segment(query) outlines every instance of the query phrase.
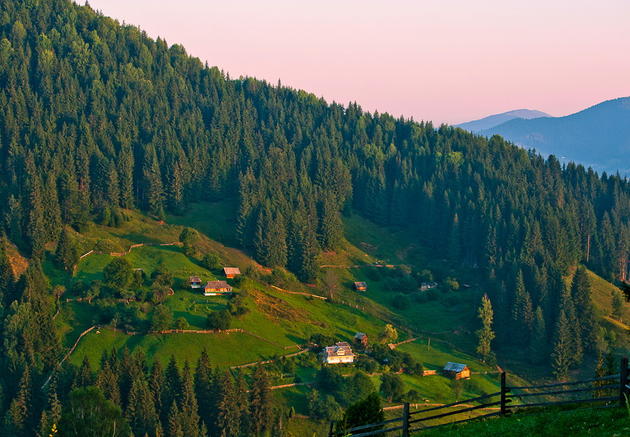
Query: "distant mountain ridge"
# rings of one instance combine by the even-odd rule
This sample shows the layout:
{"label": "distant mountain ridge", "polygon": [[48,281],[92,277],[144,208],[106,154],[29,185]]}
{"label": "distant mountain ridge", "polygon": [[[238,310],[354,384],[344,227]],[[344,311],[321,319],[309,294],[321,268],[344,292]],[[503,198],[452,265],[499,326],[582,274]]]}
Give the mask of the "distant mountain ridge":
{"label": "distant mountain ridge", "polygon": [[518,109],[496,114],[494,114],[480,119],[467,122],[456,125],[456,126],[470,131],[476,133],[486,129],[490,129],[513,119],[533,119],[543,117],[550,117],[550,115],[541,111],[526,109]]}
{"label": "distant mountain ridge", "polygon": [[458,126],[489,137],[497,134],[516,144],[528,149],[534,149],[545,155],[553,154],[564,162],[572,161],[601,172],[614,173],[618,172],[623,176],[630,176],[630,96],[605,101],[573,114],[561,117],[513,118],[495,126],[480,130],[474,130],[465,123]]}

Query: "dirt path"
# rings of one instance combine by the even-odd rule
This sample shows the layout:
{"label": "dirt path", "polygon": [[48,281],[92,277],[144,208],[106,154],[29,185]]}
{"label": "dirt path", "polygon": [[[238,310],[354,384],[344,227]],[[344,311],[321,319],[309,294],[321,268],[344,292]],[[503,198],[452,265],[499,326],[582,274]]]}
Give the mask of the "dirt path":
{"label": "dirt path", "polygon": [[279,389],[301,386],[311,385],[315,383],[315,381],[309,381],[307,382],[303,382],[286,384],[282,385],[274,386],[269,387],[270,390],[274,390]]}
{"label": "dirt path", "polygon": [[[258,365],[264,365],[272,363],[277,360],[272,359],[270,360],[266,360],[253,362],[239,365],[231,366],[230,369],[236,369],[250,367]],[[282,356],[282,357],[279,358],[288,358],[296,356],[305,353],[309,351],[308,349],[302,349],[300,351]]]}
{"label": "dirt path", "polygon": [[323,296],[313,294],[304,292],[301,292],[291,291],[272,285],[270,287],[278,291],[283,292],[289,294],[297,295],[308,296],[322,300],[327,300],[327,298]]}
{"label": "dirt path", "polygon": [[410,343],[418,339],[418,337],[415,337],[396,343],[391,344],[393,343],[388,344],[388,347],[392,350],[393,350],[397,347],[404,344]]}
{"label": "dirt path", "polygon": [[96,328],[95,324],[81,333],[73,345],[70,349],[52,371],[51,373],[42,386],[42,390],[47,386],[50,380],[56,371],[74,351],[77,347],[81,339],[87,334]]}

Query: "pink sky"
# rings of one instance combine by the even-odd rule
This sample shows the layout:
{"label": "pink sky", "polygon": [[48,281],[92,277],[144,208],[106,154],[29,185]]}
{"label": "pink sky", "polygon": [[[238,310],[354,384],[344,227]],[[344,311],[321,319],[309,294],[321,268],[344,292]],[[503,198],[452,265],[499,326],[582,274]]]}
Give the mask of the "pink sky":
{"label": "pink sky", "polygon": [[341,103],[356,101],[366,109],[438,122],[459,123],[491,114],[519,108],[538,109],[554,115],[565,115],[607,99],[630,95],[630,0],[390,0],[315,0],[90,0],[91,6],[107,15],[140,27],[153,37],[162,36],[169,44],[180,43],[193,55],[228,72],[232,77],[251,76],[299,88]]}

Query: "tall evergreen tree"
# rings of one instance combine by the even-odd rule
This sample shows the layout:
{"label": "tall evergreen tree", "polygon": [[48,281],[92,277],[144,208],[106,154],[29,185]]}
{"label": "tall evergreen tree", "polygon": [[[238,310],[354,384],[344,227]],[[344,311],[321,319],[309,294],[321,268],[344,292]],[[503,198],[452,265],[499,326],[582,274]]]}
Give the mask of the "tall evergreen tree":
{"label": "tall evergreen tree", "polygon": [[259,435],[268,429],[272,411],[271,412],[270,386],[268,377],[266,372],[262,366],[257,366],[254,372],[253,377],[250,394],[250,406],[252,430],[255,435]]}
{"label": "tall evergreen tree", "polygon": [[595,336],[596,332],[594,328],[596,325],[591,293],[591,286],[589,278],[585,268],[580,265],[574,275],[571,287],[571,293],[574,303],[577,322],[581,340],[583,344],[583,348],[587,350],[594,350],[595,344]]}
{"label": "tall evergreen tree", "polygon": [[553,345],[553,350],[551,356],[551,362],[554,376],[561,381],[566,379],[568,375],[569,369],[574,360],[572,356],[571,343],[571,331],[568,319],[565,314],[564,310],[561,310],[556,326]]}
{"label": "tall evergreen tree", "polygon": [[476,351],[482,358],[485,361],[489,359],[492,355],[491,343],[495,336],[492,326],[494,314],[490,300],[486,293],[482,298],[481,304],[478,310],[478,317],[481,321],[481,328],[475,332],[478,338],[478,345]]}
{"label": "tall evergreen tree", "polygon": [[546,328],[544,316],[541,307],[538,306],[534,314],[534,319],[532,335],[529,347],[529,356],[531,361],[536,364],[543,362],[548,355],[548,336]]}

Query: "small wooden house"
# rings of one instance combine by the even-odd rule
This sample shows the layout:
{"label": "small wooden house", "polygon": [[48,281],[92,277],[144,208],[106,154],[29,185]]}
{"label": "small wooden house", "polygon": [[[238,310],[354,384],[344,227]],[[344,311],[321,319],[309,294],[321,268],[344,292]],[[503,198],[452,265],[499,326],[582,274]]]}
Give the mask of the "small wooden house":
{"label": "small wooden house", "polygon": [[448,361],[443,370],[444,375],[452,378],[456,380],[465,379],[469,379],[471,375],[471,372],[468,366],[464,364],[449,362]]}
{"label": "small wooden house", "polygon": [[359,332],[355,334],[354,339],[355,343],[360,346],[364,348],[368,347],[368,338],[367,334],[360,332]]}
{"label": "small wooden house", "polygon": [[223,270],[226,278],[231,279],[241,274],[240,269],[236,267],[224,267]]}
{"label": "small wooden house", "polygon": [[423,291],[425,291],[436,288],[438,286],[437,282],[422,282],[420,286],[420,290]]}
{"label": "small wooden house", "polygon": [[333,346],[325,347],[322,353],[322,361],[327,364],[353,363],[354,359],[354,355],[350,346],[347,342],[338,342]]}
{"label": "small wooden house", "polygon": [[232,292],[232,287],[224,281],[208,281],[203,288],[205,296],[211,296],[227,294]]}
{"label": "small wooden house", "polygon": [[190,288],[195,289],[201,288],[202,284],[202,283],[201,279],[197,276],[190,276],[189,280]]}
{"label": "small wooden house", "polygon": [[354,282],[354,287],[356,291],[367,291],[367,286],[366,282]]}

